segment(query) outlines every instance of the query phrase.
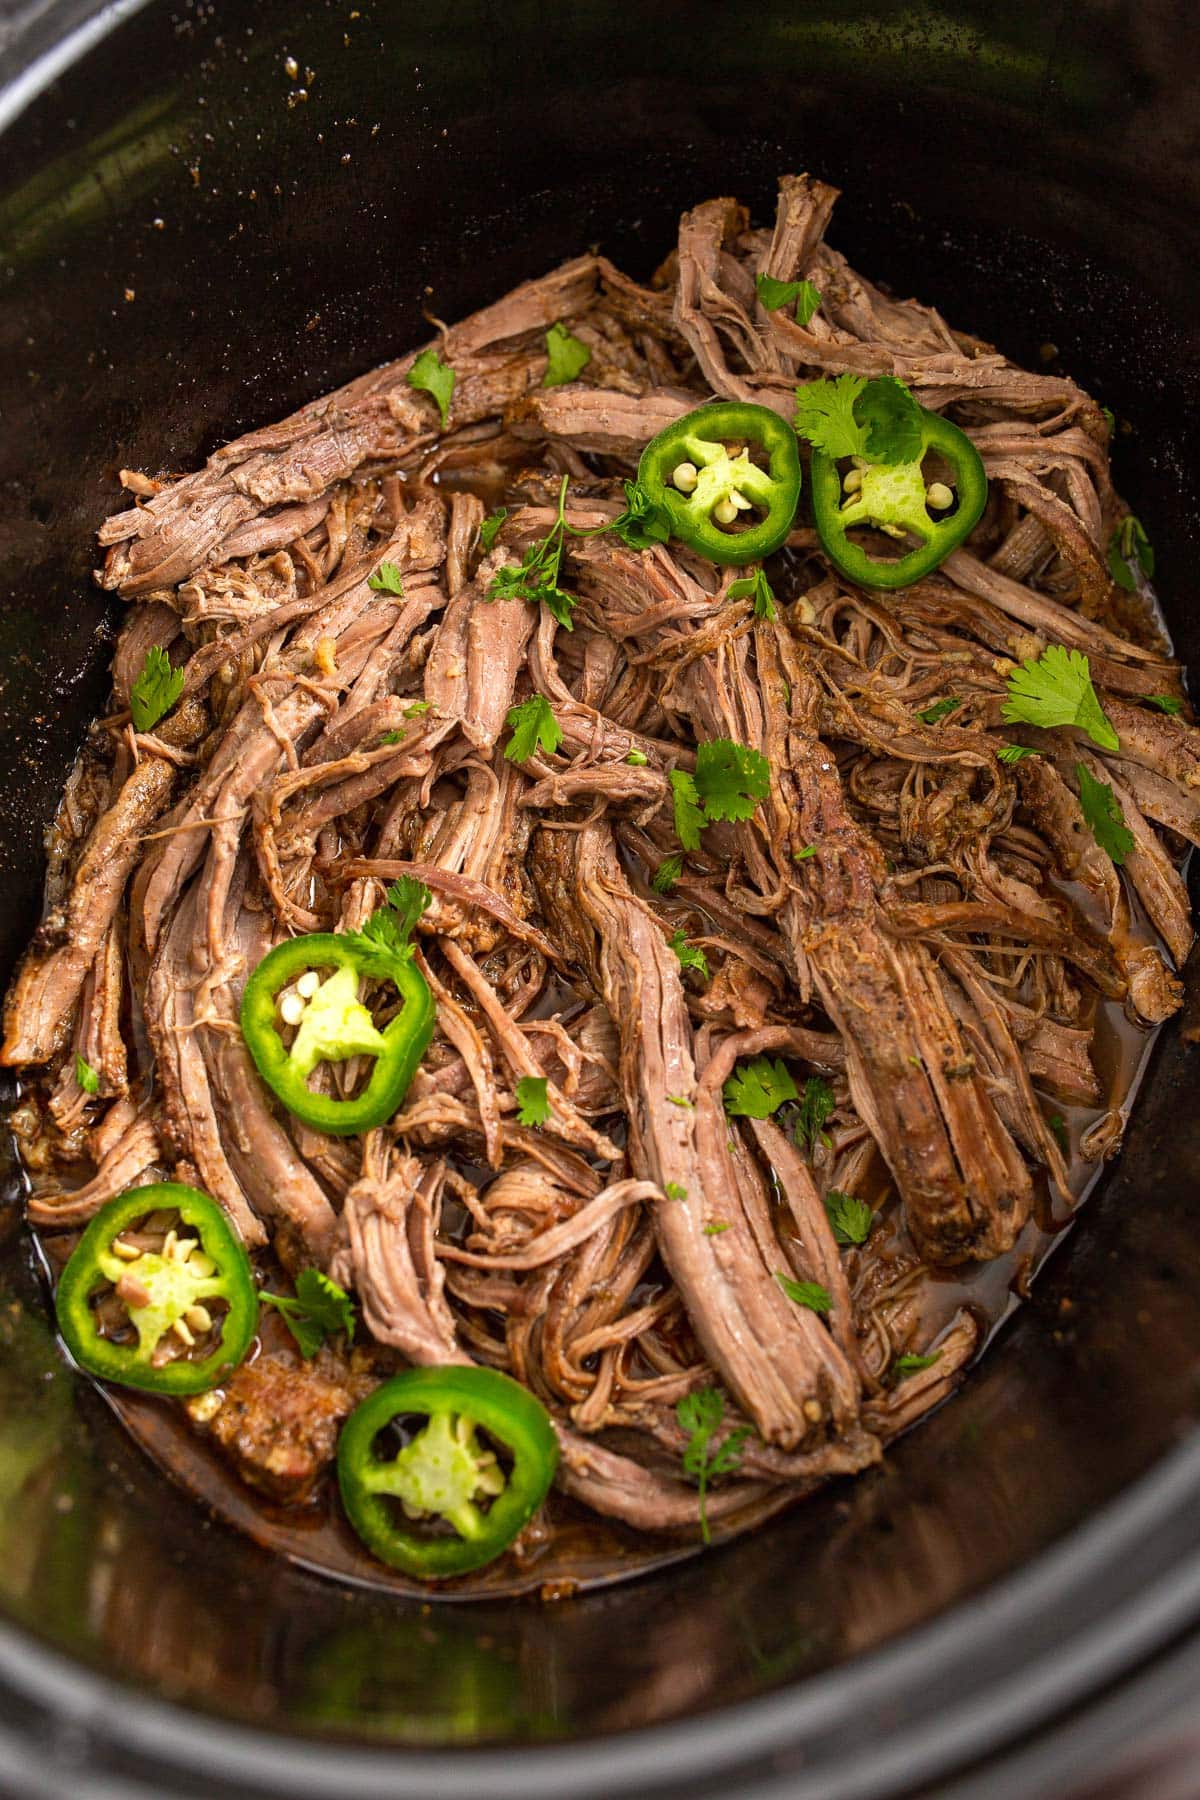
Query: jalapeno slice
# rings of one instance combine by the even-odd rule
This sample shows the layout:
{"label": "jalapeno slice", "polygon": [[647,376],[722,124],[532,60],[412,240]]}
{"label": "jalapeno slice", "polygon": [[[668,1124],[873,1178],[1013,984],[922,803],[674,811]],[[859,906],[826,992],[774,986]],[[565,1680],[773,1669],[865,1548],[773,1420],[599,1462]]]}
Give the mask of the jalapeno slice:
{"label": "jalapeno slice", "polygon": [[703,406],[674,422],[646,445],[639,462],[638,481],[653,504],[665,510],[673,537],[713,561],[724,564],[746,564],[760,560],[782,545],[792,525],[801,488],[801,467],[795,434],[789,425],[768,408],[744,402],[716,402]]}
{"label": "jalapeno slice", "polygon": [[[240,1014],[242,1034],[262,1078],[288,1109],[302,1121],[327,1134],[348,1135],[368,1130],[390,1118],[399,1106],[434,1032],[435,1003],[424,977],[409,956],[390,956],[356,934],[316,934],[296,938],[267,953],[245,985]],[[362,1054],[376,1059],[363,1090],[349,1100],[312,1092],[307,1081],[320,1062],[340,1062]],[[370,978],[390,980],[404,1002],[401,1011],[380,1030],[359,997],[360,980]],[[291,1021],[276,1003],[285,988],[294,998]],[[294,1021],[296,1031],[290,1045],[285,1044],[280,1027]]]}
{"label": "jalapeno slice", "polygon": [[[987,499],[987,481],[981,458],[968,437],[949,420],[920,408],[920,454],[910,462],[882,463],[858,457],[857,480],[844,480],[837,460],[814,447],[811,468],[814,517],[823,548],[840,571],[860,586],[892,590],[907,586],[933,571],[965,539],[981,517]],[[917,544],[896,557],[875,556],[848,535],[856,527],[873,527],[903,542],[915,536]],[[950,480],[927,483],[922,468],[923,457],[935,451],[947,468]]]}
{"label": "jalapeno slice", "polygon": [[157,1183],[130,1190],[107,1203],[89,1223],[62,1272],[55,1297],[60,1333],[80,1367],[106,1381],[154,1392],[179,1395],[199,1394],[217,1385],[242,1361],[258,1327],[258,1299],[247,1252],[217,1203],[200,1191],[178,1183]]}
{"label": "jalapeno slice", "polygon": [[[463,1574],[492,1561],[512,1542],[546,1498],[558,1461],[558,1443],[547,1411],[529,1391],[498,1371],[471,1366],[412,1369],[386,1381],[355,1409],[341,1430],[338,1453],[338,1478],[344,1509],[356,1533],[376,1558],[412,1576],[432,1580]],[[427,1420],[395,1455],[379,1456],[375,1441],[395,1422],[415,1419]],[[424,1521],[425,1530],[408,1529],[401,1520]],[[438,1522],[451,1530],[437,1533]]]}

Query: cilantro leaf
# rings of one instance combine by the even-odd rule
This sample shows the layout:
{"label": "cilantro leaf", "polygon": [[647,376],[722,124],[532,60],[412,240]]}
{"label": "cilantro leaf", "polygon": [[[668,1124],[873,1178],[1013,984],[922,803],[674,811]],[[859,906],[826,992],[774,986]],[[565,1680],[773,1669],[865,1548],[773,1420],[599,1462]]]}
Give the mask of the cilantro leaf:
{"label": "cilantro leaf", "polygon": [[1183,701],[1175,696],[1166,694],[1147,696],[1147,704],[1154,707],[1161,712],[1169,716],[1179,715],[1183,709]]}
{"label": "cilantro leaf", "polygon": [[505,720],[512,729],[512,735],[504,753],[506,760],[524,764],[539,748],[547,755],[553,754],[562,742],[562,730],[548,702],[542,694],[536,694],[526,701],[510,708]]}
{"label": "cilantro leaf", "polygon": [[576,603],[575,597],[566,591],[556,586],[546,586],[536,591],[535,597],[543,603],[560,625],[569,631],[573,630],[573,613]]}
{"label": "cilantro leaf", "polygon": [[639,550],[648,548],[657,543],[667,543],[671,533],[670,519],[665,509],[654,501],[648,489],[639,481],[625,480],[626,510],[613,521],[610,528],[627,546]]}
{"label": "cilantro leaf", "polygon": [[676,1407],[676,1418],[681,1429],[690,1435],[682,1456],[682,1471],[697,1482],[699,1490],[699,1508],[702,1538],[706,1544],[712,1542],[706,1512],[706,1497],[708,1482],[713,1476],[735,1472],[740,1465],[746,1439],[753,1434],[749,1426],[741,1427],[730,1433],[719,1447],[710,1448],[712,1440],[724,1417],[725,1397],[719,1388],[706,1388],[693,1391],[681,1398]]}
{"label": "cilantro leaf", "polygon": [[1020,745],[1006,743],[998,749],[997,754],[999,761],[1008,764],[1014,764],[1026,757],[1038,754],[1033,749]]}
{"label": "cilantro leaf", "polygon": [[403,730],[398,729],[394,729],[384,734],[379,738],[379,746],[392,746],[403,741],[405,734]]}
{"label": "cilantro leaf", "polygon": [[682,929],[676,929],[670,940],[670,947],[674,952],[683,971],[693,970],[698,973],[707,981],[709,977],[709,968],[705,953],[702,949],[688,944]]}
{"label": "cilantro leaf", "polygon": [[730,1115],[764,1119],[775,1113],[783,1103],[798,1098],[798,1091],[790,1073],[779,1058],[772,1063],[768,1058],[760,1056],[747,1063],[740,1063],[723,1086],[725,1109]]}
{"label": "cilantro leaf", "polygon": [[1121,866],[1135,847],[1135,839],[1125,822],[1123,811],[1110,785],[1093,777],[1083,762],[1077,762],[1075,771],[1079,786],[1079,796],[1082,813],[1100,848],[1107,853],[1116,865]]}
{"label": "cilantro leaf", "polygon": [[963,700],[958,697],[946,697],[917,712],[916,717],[925,724],[933,724],[948,716],[962,706]]}
{"label": "cilantro leaf", "polygon": [[591,360],[591,349],[571,334],[561,322],[555,322],[545,334],[548,365],[542,381],[543,388],[572,382]]}
{"label": "cilantro leaf", "polygon": [[770,784],[769,763],[760,752],[725,739],[716,739],[698,744],[694,785],[708,821],[748,819],[753,814],[756,804],[768,796]]}
{"label": "cilantro leaf", "polygon": [[446,429],[450,405],[456,379],[454,369],[443,363],[435,350],[430,348],[423,351],[415,360],[406,377],[408,385],[415,389],[426,392],[433,398],[439,409],[442,431]]}
{"label": "cilantro leaf", "polygon": [[90,1095],[97,1094],[99,1087],[99,1074],[78,1052],[75,1057],[75,1077],[77,1084],[82,1091]]}
{"label": "cilantro leaf", "polygon": [[431,891],[424,883],[409,875],[402,875],[389,886],[386,895],[387,905],[398,919],[398,925],[403,942],[407,944],[411,939],[420,918],[430,905],[432,898]]}
{"label": "cilantro leaf", "polygon": [[904,383],[895,377],[886,376],[870,380],[854,404],[854,416],[866,429],[866,453],[873,461],[890,465],[916,462],[920,458],[922,443],[921,409]]}
{"label": "cilantro leaf", "polygon": [[796,387],[797,409],[794,421],[796,433],[833,459],[856,455],[866,455],[866,432],[855,415],[854,404],[867,385],[866,377],[847,373],[832,379],[820,379]]}
{"label": "cilantro leaf", "polygon": [[933,1366],[940,1360],[940,1352],[936,1351],[928,1355],[920,1355],[907,1353],[895,1359],[892,1365],[891,1372],[893,1379],[900,1380]]}
{"label": "cilantro leaf", "polygon": [[400,568],[393,561],[383,560],[368,579],[367,587],[378,592],[387,592],[400,598],[403,594],[403,582]]}
{"label": "cilantro leaf", "polygon": [[699,847],[701,832],[707,820],[700,803],[695,780],[691,775],[684,771],[676,769],[670,772],[670,782],[673,794],[674,820],[676,833],[685,850],[695,850]]}
{"label": "cilantro leaf", "polygon": [[768,275],[760,274],[756,276],[756,289],[759,301],[767,311],[776,311],[795,302],[795,319],[800,326],[806,327],[821,304],[822,298],[820,292],[811,281],[806,279],[792,282],[782,282]]}
{"label": "cilantro leaf", "polygon": [[409,961],[413,953],[411,939],[418,920],[430,904],[432,897],[429,888],[414,878],[406,875],[391,884],[385,897],[385,903],[365,920],[360,931],[347,934],[357,945],[370,953],[365,972],[389,978],[393,976],[395,963]]}
{"label": "cilantro leaf", "polygon": [[837,1105],[831,1085],[823,1077],[814,1076],[805,1080],[794,1136],[797,1146],[813,1150],[818,1140],[828,1147],[830,1141],[822,1128]]}
{"label": "cilantro leaf", "polygon": [[858,1198],[832,1188],[825,1197],[825,1208],[836,1242],[841,1245],[860,1245],[866,1242],[874,1223],[874,1214],[869,1204]]}
{"label": "cilantro leaf", "polygon": [[730,1223],[725,1221],[711,1221],[702,1226],[702,1234],[710,1236],[720,1235],[731,1228]]}
{"label": "cilantro leaf", "polygon": [[519,565],[505,565],[495,572],[488,589],[489,597],[504,600],[524,600],[534,603],[545,603],[557,621],[569,630],[573,629],[572,614],[577,601],[558,586],[566,532],[565,508],[569,477],[564,474],[560,487],[555,522],[545,537],[532,545]]}
{"label": "cilantro leaf", "polygon": [[637,767],[643,767],[648,766],[649,759],[645,753],[635,748],[631,750],[624,759],[627,765]]}
{"label": "cilantro leaf", "polygon": [[810,844],[793,853],[792,860],[798,862],[808,860],[816,856],[817,852],[817,845]]}
{"label": "cilantro leaf", "polygon": [[1116,421],[1114,412],[1108,406],[1102,406],[1100,410],[1106,421],[1110,439],[1115,432],[1116,426]]}
{"label": "cilantro leaf", "polygon": [[688,1189],[678,1182],[670,1181],[664,1185],[664,1192],[668,1200],[677,1202],[687,1199]]}
{"label": "cilantro leaf", "polygon": [[167,654],[160,646],[152,646],[147,652],[141,669],[131,688],[130,707],[134,729],[140,733],[147,732],[176,704],[182,691],[185,677],[183,668],[173,669]]}
{"label": "cilantro leaf", "polygon": [[321,1347],[327,1336],[341,1331],[351,1340],[355,1329],[355,1309],[347,1292],[319,1269],[307,1268],[296,1279],[294,1296],[278,1296],[264,1291],[259,1295],[262,1301],[276,1308],[305,1358],[311,1359]]}
{"label": "cilantro leaf", "polygon": [[832,1309],[832,1299],[828,1290],[819,1283],[808,1281],[797,1281],[780,1272],[776,1272],[776,1278],[788,1299],[799,1305],[822,1315],[827,1315]]}
{"label": "cilantro leaf", "polygon": [[1141,522],[1134,515],[1128,514],[1116,525],[1110,538],[1107,551],[1108,564],[1114,580],[1126,591],[1133,591],[1136,584],[1134,565],[1149,579],[1153,576],[1155,568],[1154,552]]}
{"label": "cilantro leaf", "polygon": [[753,575],[739,578],[729,585],[727,597],[732,600],[747,597],[753,597],[753,616],[772,621],[778,616],[774,594],[762,568],[758,568]]}
{"label": "cilantro leaf", "polygon": [[404,718],[409,719],[428,713],[431,708],[431,703],[423,700],[410,702],[404,709]]}
{"label": "cilantro leaf", "polygon": [[672,891],[682,872],[683,858],[679,855],[673,855],[664,859],[659,865],[652,879],[651,884],[655,891],[665,895]]}
{"label": "cilantro leaf", "polygon": [[501,507],[486,518],[481,523],[479,532],[481,546],[485,553],[491,551],[496,538],[508,515],[508,508]]}
{"label": "cilantro leaf", "polygon": [[1008,698],[1002,708],[1002,718],[1008,723],[1026,723],[1047,729],[1073,725],[1083,730],[1098,746],[1115,752],[1120,746],[1120,738],[1102,709],[1091,678],[1089,658],[1078,650],[1068,650],[1060,645],[1050,645],[1039,658],[1026,661],[1008,679]]}
{"label": "cilantro leaf", "polygon": [[546,1077],[523,1077],[517,1082],[515,1092],[518,1103],[518,1123],[523,1126],[540,1126],[549,1121],[551,1114],[547,1091],[548,1082]]}

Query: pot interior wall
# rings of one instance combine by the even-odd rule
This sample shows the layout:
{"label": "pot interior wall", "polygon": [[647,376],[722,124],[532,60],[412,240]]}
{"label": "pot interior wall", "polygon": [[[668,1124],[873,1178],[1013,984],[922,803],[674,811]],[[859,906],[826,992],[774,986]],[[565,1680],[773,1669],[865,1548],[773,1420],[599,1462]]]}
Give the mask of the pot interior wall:
{"label": "pot interior wall", "polygon": [[[1048,361],[1084,381],[1122,419],[1116,477],[1155,539],[1165,606],[1184,657],[1195,656],[1191,579],[1200,423],[1192,282],[1198,254],[1194,178],[1184,165],[1198,117],[1176,74],[1188,56],[1170,6],[885,6],[758,0],[754,8],[665,0],[630,8],[452,0],[440,5],[152,4],[112,32],[11,126],[0,163],[0,768],[3,975],[38,916],[40,837],[88,718],[102,707],[116,612],[89,583],[95,527],[114,501],[118,468],[191,468],[219,442],[408,347],[424,333],[423,310],[450,320],[592,242],[643,276],[669,248],[684,205],[734,191],[767,218],[777,172],[809,167],[845,187],[830,238],[863,269],[1035,365]],[[10,1617],[90,1664],[224,1715],[415,1746],[558,1738],[659,1722],[755,1695],[870,1648],[1018,1567],[1152,1465],[1196,1417],[1200,1350],[1200,1137],[1187,1051],[1170,1030],[1160,1042],[1126,1151],[1026,1307],[958,1397],[866,1478],[828,1491],[749,1541],[646,1582],[550,1607],[408,1608],[285,1570],[199,1515],[129,1448],[96,1396],[58,1363],[39,1284],[9,1210],[0,1323],[0,1597]]]}

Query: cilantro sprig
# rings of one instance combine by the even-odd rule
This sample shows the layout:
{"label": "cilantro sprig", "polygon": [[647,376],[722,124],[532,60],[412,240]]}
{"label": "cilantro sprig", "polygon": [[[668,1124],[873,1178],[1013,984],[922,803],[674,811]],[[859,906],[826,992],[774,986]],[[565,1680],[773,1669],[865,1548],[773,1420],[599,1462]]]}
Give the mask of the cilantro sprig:
{"label": "cilantro sprig", "polygon": [[918,460],[922,443],[921,409],[904,383],[889,375],[869,380],[863,376],[846,373],[834,379],[820,379],[797,387],[796,433],[832,459],[859,456],[871,462],[894,465]]}
{"label": "cilantro sprig", "polygon": [[626,507],[608,528],[628,547],[640,550],[649,548],[653,545],[667,542],[671,534],[671,522],[665,508],[654,501],[649,491],[639,480],[625,480],[624,485]]}
{"label": "cilantro sprig", "polygon": [[676,1416],[681,1429],[690,1434],[682,1458],[683,1473],[698,1483],[701,1531],[704,1544],[712,1542],[705,1508],[708,1486],[713,1479],[736,1471],[741,1464],[746,1439],[752,1435],[752,1427],[744,1426],[731,1431],[719,1445],[712,1443],[725,1414],[725,1396],[719,1388],[711,1387],[693,1391],[682,1398],[676,1405]]}
{"label": "cilantro sprig", "polygon": [[753,598],[753,616],[772,622],[777,616],[775,595],[761,566],[748,576],[742,577],[731,583],[727,593],[728,599]]}
{"label": "cilantro sprig", "polygon": [[824,1124],[836,1107],[836,1099],[831,1085],[822,1076],[814,1076],[806,1079],[800,1101],[794,1135],[797,1146],[813,1151],[818,1141],[829,1148],[830,1140],[823,1130]]}
{"label": "cilantro sprig", "polygon": [[665,857],[660,863],[652,878],[651,884],[655,891],[664,895],[671,893],[682,872],[683,857],[679,855]]}
{"label": "cilantro sprig", "polygon": [[730,1115],[761,1119],[770,1118],[785,1102],[798,1098],[798,1092],[794,1080],[782,1060],[760,1056],[746,1063],[739,1063],[723,1088],[725,1108]]}
{"label": "cilantro sprig", "polygon": [[591,349],[577,338],[560,322],[555,322],[545,334],[548,363],[542,382],[544,388],[573,382],[591,360]]}
{"label": "cilantro sprig", "polygon": [[416,357],[406,377],[408,385],[416,390],[428,393],[438,406],[442,431],[447,427],[449,410],[456,380],[455,372],[450,365],[443,363],[436,350],[429,348]]}
{"label": "cilantro sprig", "polygon": [[517,1081],[515,1092],[518,1105],[518,1123],[523,1126],[536,1127],[549,1122],[551,1111],[548,1096],[548,1079],[544,1077],[530,1077],[526,1076]]}
{"label": "cilantro sprig", "polygon": [[504,751],[505,759],[518,763],[524,763],[540,749],[546,755],[552,755],[562,742],[563,732],[548,702],[542,694],[535,694],[528,700],[510,708],[506,716],[512,735]]}
{"label": "cilantro sprig", "polygon": [[905,1353],[894,1360],[891,1367],[891,1374],[893,1381],[899,1381],[933,1366],[940,1360],[940,1351],[925,1355]]}
{"label": "cilantro sprig", "polygon": [[1147,578],[1152,578],[1155,571],[1154,551],[1139,519],[1130,513],[1119,522],[1112,532],[1107,549],[1107,561],[1114,580],[1126,591],[1133,591],[1136,585],[1135,566]]}
{"label": "cilantro sprig", "polygon": [[345,934],[367,955],[364,972],[385,977],[390,976],[396,963],[409,961],[413,955],[412,937],[418,921],[433,900],[429,888],[413,877],[405,875],[393,882],[387,891],[384,904],[368,917],[358,932]]}
{"label": "cilantro sprig", "polygon": [[693,971],[699,973],[706,982],[709,978],[709,967],[705,952],[699,947],[689,944],[682,929],[676,929],[669,941],[669,947],[675,954],[683,972]]}
{"label": "cilantro sprig", "polygon": [[479,531],[481,547],[485,553],[491,550],[498,534],[508,517],[508,509],[502,506],[482,520]]}
{"label": "cilantro sprig", "polygon": [[796,323],[805,328],[822,303],[822,297],[818,288],[808,279],[784,283],[764,273],[756,276],[756,290],[759,301],[767,311],[777,311],[794,303]]}
{"label": "cilantro sprig", "polygon": [[576,602],[575,597],[558,586],[566,533],[565,508],[569,477],[564,474],[560,487],[555,521],[547,535],[532,545],[519,565],[506,565],[497,570],[489,586],[489,598],[501,600],[520,600],[544,604],[560,624],[567,630],[573,630],[572,616]]}
{"label": "cilantro sprig", "polygon": [[397,597],[402,597],[404,591],[401,571],[396,563],[385,559],[369,577],[367,585],[373,591],[389,593]]}
{"label": "cilantro sprig", "polygon": [[1122,865],[1135,847],[1136,840],[1126,824],[1122,808],[1110,784],[1095,778],[1083,762],[1078,762],[1075,767],[1082,813],[1099,846],[1117,866]]}
{"label": "cilantro sprig", "polygon": [[1120,738],[1102,708],[1091,678],[1089,658],[1082,652],[1051,644],[1040,657],[1026,661],[1008,677],[1008,697],[1002,708],[1002,718],[1008,723],[1025,723],[1046,729],[1069,726],[1080,728],[1100,747],[1115,752],[1120,746]]}
{"label": "cilantro sprig", "polygon": [[825,1208],[836,1242],[844,1246],[865,1244],[874,1224],[875,1218],[873,1210],[866,1201],[832,1188],[825,1197]]}
{"label": "cilantro sprig", "polygon": [[963,700],[959,697],[949,696],[935,702],[928,707],[916,713],[916,717],[924,723],[932,725],[947,717],[962,706]]}
{"label": "cilantro sprig", "polygon": [[99,1088],[99,1073],[86,1060],[83,1056],[76,1053],[74,1068],[76,1083],[83,1092],[90,1095],[95,1095]]}
{"label": "cilantro sprig", "polygon": [[832,1297],[827,1289],[819,1283],[808,1281],[798,1281],[777,1270],[776,1279],[787,1298],[796,1304],[823,1316],[829,1314],[832,1308]]}
{"label": "cilantro sprig", "polygon": [[294,1296],[276,1295],[266,1291],[261,1292],[260,1299],[277,1310],[304,1357],[309,1360],[316,1355],[328,1336],[343,1332],[351,1340],[355,1329],[355,1308],[347,1292],[319,1269],[311,1267],[301,1272],[296,1281]]}
{"label": "cilantro sprig", "polygon": [[172,668],[168,655],[160,646],[153,646],[147,651],[141,670],[131,686],[130,707],[134,729],[139,733],[147,732],[174,707],[183,689],[185,674],[182,668]]}

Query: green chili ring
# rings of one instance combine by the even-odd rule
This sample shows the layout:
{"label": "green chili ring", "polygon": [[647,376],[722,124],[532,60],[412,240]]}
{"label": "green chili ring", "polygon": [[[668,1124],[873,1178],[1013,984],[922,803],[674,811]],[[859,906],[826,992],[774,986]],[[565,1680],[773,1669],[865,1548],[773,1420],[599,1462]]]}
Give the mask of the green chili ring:
{"label": "green chili ring", "polygon": [[[397,958],[385,970],[404,1003],[401,1011],[380,1033],[374,1068],[363,1090],[349,1101],[311,1092],[307,1084],[307,1073],[296,1065],[276,1026],[276,998],[294,977],[324,967],[350,969],[363,976],[380,974],[378,962],[351,937],[334,934],[309,934],[277,946],[261,960],[245,985],[240,1012],[241,1031],[261,1076],[279,1100],[300,1120],[329,1135],[354,1135],[387,1121],[398,1109],[432,1037],[437,1013],[429,986],[412,960]],[[358,1053],[355,1045],[346,1045],[343,1056]]]}
{"label": "green chili ring", "polygon": [[[72,1356],[82,1369],[102,1379],[146,1391],[178,1395],[200,1394],[216,1386],[241,1363],[256,1333],[259,1313],[258,1297],[247,1252],[219,1206],[205,1194],[180,1183],[155,1183],[120,1194],[100,1209],[85,1230],[60,1276],[55,1301],[59,1329]],[[203,1257],[216,1266],[212,1274],[190,1271],[186,1263],[146,1251],[136,1259],[119,1258],[111,1246],[127,1226],[148,1214],[170,1209],[196,1234]],[[217,1347],[201,1360],[180,1356],[157,1366],[150,1360],[159,1340],[192,1308],[215,1298],[226,1301]],[[152,1298],[150,1307],[125,1304],[139,1337],[136,1347],[102,1337],[89,1302],[100,1285],[126,1276],[138,1281]]]}
{"label": "green chili ring", "polygon": [[[746,402],[716,402],[698,408],[675,421],[646,445],[639,460],[638,481],[670,521],[671,535],[716,563],[742,565],[760,561],[782,545],[792,527],[801,488],[802,475],[796,436],[792,428],[769,408]],[[723,529],[713,515],[713,504],[735,494],[765,512],[760,522],[739,533]],[[743,442],[767,453],[768,469],[762,470],[745,456],[729,458],[728,442]],[[681,464],[692,465],[697,475],[691,492],[680,491],[673,477]]]}
{"label": "green chili ring", "polygon": [[[823,548],[836,567],[853,582],[864,587],[893,590],[908,586],[932,572],[963,542],[980,519],[987,501],[987,481],[983,463],[973,443],[956,425],[937,414],[921,408],[922,439],[920,456],[912,462],[895,465],[873,464],[863,469],[860,495],[846,504],[837,460],[814,448],[811,469],[814,518]],[[957,510],[947,519],[932,520],[925,506],[921,460],[930,449],[939,452],[950,466],[957,487]],[[847,536],[851,526],[892,524],[913,531],[925,541],[902,556],[891,559],[875,558]],[[874,491],[876,504],[872,512],[871,497]]]}
{"label": "green chili ring", "polygon": [[[515,1539],[545,1499],[558,1463],[558,1442],[547,1411],[530,1392],[499,1371],[468,1365],[413,1369],[386,1381],[356,1408],[341,1430],[337,1460],[339,1487],[347,1518],[360,1539],[379,1560],[416,1578],[431,1580],[461,1575],[492,1561]],[[473,1432],[479,1426],[511,1453],[513,1461],[504,1484],[485,1511],[474,1503],[476,1473],[484,1473]],[[430,1422],[393,1461],[380,1461],[372,1452],[376,1435],[399,1416],[427,1414]],[[402,1529],[387,1501],[390,1495],[450,1521],[456,1536],[435,1536]],[[453,1429],[463,1421],[467,1424],[466,1442]],[[484,1453],[489,1473],[495,1460]]]}

